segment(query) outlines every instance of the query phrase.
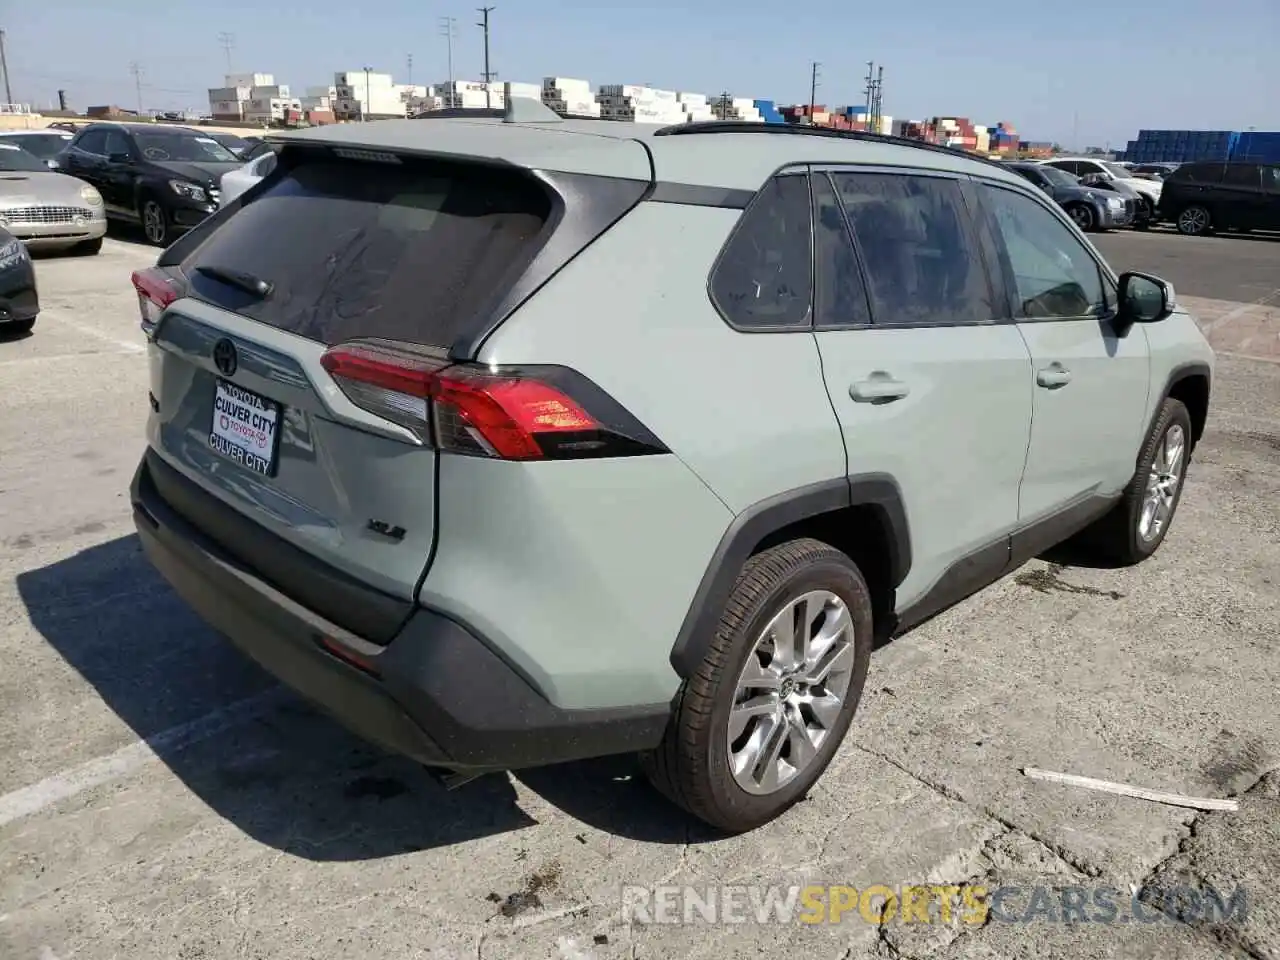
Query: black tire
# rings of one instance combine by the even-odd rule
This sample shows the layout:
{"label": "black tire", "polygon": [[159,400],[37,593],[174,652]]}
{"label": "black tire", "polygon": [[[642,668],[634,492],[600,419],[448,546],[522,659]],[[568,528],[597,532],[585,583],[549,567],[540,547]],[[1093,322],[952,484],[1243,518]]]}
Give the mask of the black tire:
{"label": "black tire", "polygon": [[91,256],[96,255],[101,251],[103,244],[103,238],[99,237],[92,239],[83,241],[75,245],[72,249],[73,255],[84,256]]}
{"label": "black tire", "polygon": [[[1174,519],[1181,497],[1192,452],[1192,426],[1189,413],[1183,402],[1170,398],[1165,398],[1139,456],[1136,471],[1115,509],[1081,534],[1080,543],[1101,558],[1123,566],[1134,565],[1153,555],[1162,543]],[[1156,535],[1146,539],[1140,532],[1139,527],[1153,464],[1166,436],[1175,426],[1181,429],[1184,443],[1179,474],[1168,516]]]}
{"label": "black tire", "polygon": [[[157,198],[151,195],[144,194],[139,200],[138,213],[144,236],[152,246],[167,247],[172,239],[172,224],[169,212]],[[149,216],[154,218],[149,222]]]}
{"label": "black tire", "polygon": [[[724,610],[707,655],[683,687],[663,741],[656,750],[641,757],[641,764],[653,785],[673,802],[712,826],[729,833],[747,832],[776,818],[802,799],[822,774],[844,738],[861,696],[869,664],[873,634],[872,607],[869,591],[860,571],[845,554],[818,540],[799,539],[768,549],[752,557],[743,567]],[[774,793],[760,795],[747,792],[734,780],[729,763],[728,724],[740,674],[762,631],[780,611],[810,590],[828,590],[842,600],[851,618],[853,661],[848,689],[840,713],[810,763]]]}
{"label": "black tire", "polygon": [[1097,227],[1097,216],[1092,207],[1084,203],[1075,203],[1069,205],[1066,210],[1081,231],[1086,233],[1095,231]]}
{"label": "black tire", "polygon": [[1212,232],[1213,224],[1210,212],[1205,206],[1194,204],[1186,207],[1179,211],[1175,224],[1179,233],[1189,236],[1203,236]]}

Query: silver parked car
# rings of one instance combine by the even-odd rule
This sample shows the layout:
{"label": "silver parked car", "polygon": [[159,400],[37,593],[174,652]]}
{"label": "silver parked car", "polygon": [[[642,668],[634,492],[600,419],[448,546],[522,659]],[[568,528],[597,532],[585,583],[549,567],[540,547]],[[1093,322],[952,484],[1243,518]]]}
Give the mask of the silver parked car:
{"label": "silver parked car", "polygon": [[0,140],[0,225],[32,249],[73,249],[84,254],[95,254],[100,250],[107,227],[103,198],[96,188],[75,178],[51,171],[43,161],[14,144]]}

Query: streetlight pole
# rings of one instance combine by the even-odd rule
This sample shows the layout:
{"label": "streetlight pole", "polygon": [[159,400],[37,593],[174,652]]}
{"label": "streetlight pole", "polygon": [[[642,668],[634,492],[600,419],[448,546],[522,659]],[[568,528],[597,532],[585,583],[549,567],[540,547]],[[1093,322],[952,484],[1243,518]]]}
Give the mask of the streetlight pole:
{"label": "streetlight pole", "polygon": [[366,84],[366,98],[362,115],[362,122],[368,120],[368,115],[370,111],[371,103],[370,80],[370,74],[371,68],[367,66],[364,69]]}

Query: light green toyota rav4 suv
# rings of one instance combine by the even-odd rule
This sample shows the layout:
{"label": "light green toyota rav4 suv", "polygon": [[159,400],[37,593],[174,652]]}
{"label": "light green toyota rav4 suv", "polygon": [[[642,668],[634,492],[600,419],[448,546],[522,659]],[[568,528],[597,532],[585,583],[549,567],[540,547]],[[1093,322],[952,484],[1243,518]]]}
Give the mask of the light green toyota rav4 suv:
{"label": "light green toyota rav4 suv", "polygon": [[147,449],[131,488],[137,527],[150,560],[195,610],[254,660],[364,736],[460,781],[481,773],[634,751],[660,791],[724,831],[745,831],[775,818],[812,787],[840,745],[864,688],[873,642],[910,628],[1069,537],[1126,564],[1151,556],[1165,536],[1207,414],[1213,354],[1193,321],[1158,278],[1114,273],[1051,200],[1000,165],[914,142],[785,126],[711,122],[660,128],[552,118],[538,105],[514,100],[509,116],[348,124],[280,135],[277,169],[135,276],[152,368]]}

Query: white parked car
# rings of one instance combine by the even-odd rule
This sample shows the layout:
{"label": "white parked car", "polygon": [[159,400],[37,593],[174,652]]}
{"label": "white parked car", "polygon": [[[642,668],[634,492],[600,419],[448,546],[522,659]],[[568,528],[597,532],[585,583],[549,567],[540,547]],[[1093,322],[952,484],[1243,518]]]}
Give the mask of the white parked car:
{"label": "white parked car", "polygon": [[242,167],[227,173],[221,179],[221,194],[219,206],[224,207],[266,176],[275,167],[276,157],[274,150],[264,143],[252,151],[257,154]]}
{"label": "white parked car", "polygon": [[1055,157],[1040,162],[1045,165],[1056,167],[1080,178],[1098,176],[1105,180],[1118,182],[1132,188],[1147,205],[1146,216],[1140,217],[1137,225],[1147,225],[1154,222],[1160,199],[1162,186],[1161,182],[1139,177],[1131,170],[1118,162],[1085,157]]}

